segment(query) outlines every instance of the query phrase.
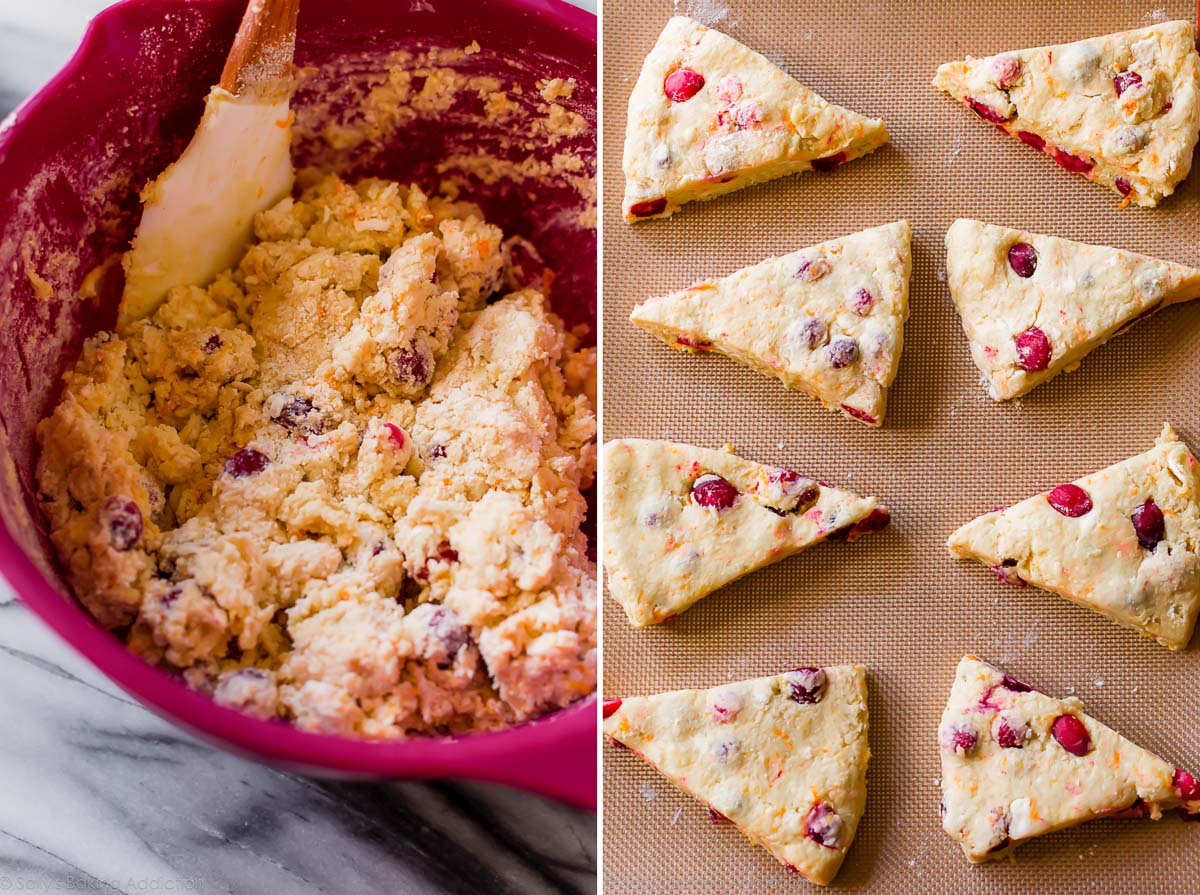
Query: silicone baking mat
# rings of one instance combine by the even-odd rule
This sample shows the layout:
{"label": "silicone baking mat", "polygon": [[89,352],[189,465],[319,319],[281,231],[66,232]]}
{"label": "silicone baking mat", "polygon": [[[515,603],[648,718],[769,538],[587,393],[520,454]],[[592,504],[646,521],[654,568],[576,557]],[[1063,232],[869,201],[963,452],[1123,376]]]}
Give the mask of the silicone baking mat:
{"label": "silicone baking mat", "polygon": [[[869,668],[871,760],[867,812],[832,890],[917,893],[1200,891],[1200,823],[1101,820],[1023,844],[1013,860],[973,867],[940,828],[937,726],[959,657],[971,651],[1055,696],[1078,695],[1092,715],[1174,762],[1200,772],[1200,647],[1178,654],[1049,593],[1003,586],[982,566],[951,561],[942,545],[949,532],[969,517],[1147,450],[1167,419],[1200,450],[1200,303],[1177,306],[1141,323],[1086,359],[1081,368],[1008,405],[995,404],[982,391],[944,280],[944,232],[960,216],[1121,247],[1200,266],[1200,171],[1157,209],[1117,209],[1117,197],[997,131],[928,85],[938,64],[955,58],[1078,39],[1196,14],[1188,2],[925,2],[736,0],[730,3],[606,0],[604,19],[604,436],[666,438],[714,447],[730,442],[739,453],[881,497],[894,514],[891,528],[852,544],[826,544],[750,576],[710,596],[667,624],[635,632],[609,596],[604,605],[604,692],[609,698],[716,684],[808,664],[863,663]],[[884,428],[871,430],[722,357],[677,354],[628,322],[629,310],[640,300],[774,255],[902,217],[913,223],[914,259],[906,343]],[[690,13],[760,51],[829,100],[887,121],[892,144],[831,173],[794,176],[685,208],[672,219],[629,226],[621,218],[621,159],[628,97],[643,59],[670,15]],[[796,892],[811,887],[727,825],[711,826],[704,807],[684,796],[631,753],[604,747],[604,890],[615,895]]]}

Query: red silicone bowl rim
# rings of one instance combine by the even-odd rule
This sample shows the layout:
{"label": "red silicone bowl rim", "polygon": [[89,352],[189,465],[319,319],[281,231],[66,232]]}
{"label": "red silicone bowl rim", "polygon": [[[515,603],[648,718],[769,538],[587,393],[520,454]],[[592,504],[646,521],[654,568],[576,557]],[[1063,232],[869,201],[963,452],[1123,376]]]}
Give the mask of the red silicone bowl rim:
{"label": "red silicone bowl rim", "polygon": [[[181,680],[139,659],[97,624],[73,600],[65,598],[43,575],[10,532],[7,519],[0,515],[0,572],[27,606],[90,663],[157,714],[212,744],[295,771],[370,778],[410,778],[455,777],[492,781],[534,791],[592,811],[596,804],[595,751],[598,706],[594,695],[540,719],[501,730],[458,737],[419,738],[395,742],[373,742],[301,731],[285,723],[262,721],[216,704],[208,697],[189,689]],[[105,20],[133,7],[157,5],[160,0],[122,0],[92,18],[75,53],[47,83],[0,122],[0,160],[20,129],[21,118],[46,104],[95,57],[105,54],[100,35]],[[596,16],[561,0],[507,0],[522,11],[551,17],[559,27],[596,43]]]}

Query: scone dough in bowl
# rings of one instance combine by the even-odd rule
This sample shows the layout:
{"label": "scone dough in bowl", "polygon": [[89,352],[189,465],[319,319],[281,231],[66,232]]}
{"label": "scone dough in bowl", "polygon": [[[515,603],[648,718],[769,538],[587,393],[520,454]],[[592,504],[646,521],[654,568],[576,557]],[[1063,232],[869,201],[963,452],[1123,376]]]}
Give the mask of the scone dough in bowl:
{"label": "scone dough in bowl", "polygon": [[1063,372],[1074,371],[1087,354],[1137,322],[1164,307],[1200,297],[1200,270],[1136,253],[959,218],[951,226],[945,236],[947,281],[970,346],[972,359],[987,381],[989,396],[999,401],[1015,398]]}
{"label": "scone dough in bowl", "polygon": [[594,689],[596,582],[581,524],[595,461],[595,420],[587,395],[594,353],[568,334],[537,290],[505,291],[504,235],[473,205],[379,179],[351,185],[330,176],[256,216],[254,239],[239,264],[208,287],[176,287],[151,317],[89,339],[54,412],[39,425],[38,486],[51,537],[73,589],[92,614],[148,660],[174,670],[219,702],[265,718],[284,718],[307,730],[378,738],[496,728],[566,705]]}
{"label": "scone dough in bowl", "polygon": [[1195,457],[1167,423],[1152,449],[1081,479],[971,520],[951,535],[946,545],[953,556],[975,560],[991,567],[1001,581],[1022,586],[1027,583],[1062,595],[1177,650],[1185,648],[1191,639],[1200,605],[1200,494]]}
{"label": "scone dough in bowl", "polygon": [[683,791],[706,804],[714,822],[728,821],[791,870],[822,886],[832,881],[852,844],[866,801],[866,774],[869,757],[866,669],[857,664],[823,668],[803,667],[780,675],[740,681],[706,690],[683,690],[642,697],[604,701],[604,732],[611,741],[638,754]]}
{"label": "scone dough in bowl", "polygon": [[1085,713],[1078,698],[1057,699],[1034,689],[971,655],[961,659],[937,735],[942,769],[942,825],[947,834],[960,843],[967,858],[977,863],[1002,857],[1023,841],[1101,817],[1161,817],[1164,811],[1179,807],[1190,813],[1200,812],[1200,786],[1194,776],[1135,744]]}
{"label": "scone dough in bowl", "polygon": [[823,484],[789,469],[758,464],[728,452],[657,440],[620,439],[607,442],[603,447],[602,520],[604,539],[604,563],[610,592],[625,611],[631,624],[638,628],[668,620],[717,589],[756,570],[786,558],[826,539],[844,537],[851,540],[887,526],[890,514],[874,499]]}
{"label": "scone dough in bowl", "polygon": [[896,375],[903,346],[911,268],[911,229],[904,220],[852,234],[747,267],[723,278],[702,281],[680,291],[649,300],[633,310],[630,320],[684,353],[715,351],[818,399],[823,405],[872,426],[881,426],[886,410],[888,390]]}
{"label": "scone dough in bowl", "polygon": [[626,182],[623,210],[628,222],[671,215],[687,202],[719,196],[761,182],[811,169],[827,170],[877,149],[888,141],[888,131],[881,120],[868,118],[825,101],[760,54],[724,34],[683,16],[671,18],[646,60],[630,97],[623,164]]}
{"label": "scone dough in bowl", "polygon": [[1200,65],[1192,22],[1175,21],[1071,43],[1013,51],[943,64],[938,70],[933,85],[973,109],[983,120],[1053,158],[1062,167],[1104,185],[1138,205],[1153,206],[1170,194],[1189,173],[1200,127]]}

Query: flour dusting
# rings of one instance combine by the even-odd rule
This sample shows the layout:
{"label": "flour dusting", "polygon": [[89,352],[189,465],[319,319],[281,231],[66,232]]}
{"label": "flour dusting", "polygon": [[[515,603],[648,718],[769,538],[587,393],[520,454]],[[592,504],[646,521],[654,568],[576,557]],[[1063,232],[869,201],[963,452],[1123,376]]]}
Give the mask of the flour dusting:
{"label": "flour dusting", "polygon": [[736,20],[729,20],[730,10],[728,6],[718,0],[674,0],[674,7],[677,14],[685,15],[706,26],[713,27],[725,23],[729,25],[736,24]]}

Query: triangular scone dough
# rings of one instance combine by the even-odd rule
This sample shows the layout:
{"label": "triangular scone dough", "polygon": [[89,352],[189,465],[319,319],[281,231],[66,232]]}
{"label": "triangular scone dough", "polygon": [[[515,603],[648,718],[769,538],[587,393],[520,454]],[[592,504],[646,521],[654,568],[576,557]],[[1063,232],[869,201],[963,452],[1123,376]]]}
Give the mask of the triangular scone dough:
{"label": "triangular scone dough", "polygon": [[632,322],[659,337],[670,346],[688,352],[712,350],[725,355],[868,424],[880,426],[886,409],[887,391],[896,374],[903,343],[903,328],[908,315],[908,287],[911,268],[910,229],[907,221],[897,221],[746,267],[724,278],[702,281],[682,290],[646,302],[631,313]]}
{"label": "triangular scone dough", "polygon": [[975,220],[958,219],[945,234],[948,283],[970,345],[973,360],[988,381],[990,397],[1004,401],[1023,394],[1061,372],[1074,370],[1088,353],[1138,320],[1166,306],[1200,297],[1200,270],[1131,252],[986,224]]}
{"label": "triangular scone dough", "polygon": [[962,658],[938,732],[942,769],[942,819],[944,831],[960,842],[968,859],[979,862],[1001,857],[1022,841],[1100,817],[1118,815],[1160,818],[1163,810],[1181,806],[1192,812],[1200,811],[1200,789],[1195,778],[1140,747],[1084,713],[1078,698],[1059,700],[1037,691],[972,656]]}
{"label": "triangular scone dough", "polygon": [[852,842],[865,805],[867,764],[869,759],[866,672],[862,666],[848,665],[820,669],[805,668],[775,676],[742,681],[707,690],[683,690],[645,697],[605,701],[604,734],[645,759],[683,791],[707,804],[718,821],[722,816],[792,870],[821,885],[828,884],[836,874]]}
{"label": "triangular scone dough", "polygon": [[889,140],[885,124],[829,103],[787,75],[769,60],[728,36],[685,17],[672,17],[646,60],[630,98],[624,157],[626,186],[623,210],[628,221],[669,216],[687,201],[711,198],[754,184],[812,168],[826,170],[875,150]]}
{"label": "triangular scone dough", "polygon": [[954,556],[974,559],[992,567],[1001,579],[1014,584],[1030,583],[1061,595],[1142,632],[1172,649],[1185,649],[1191,637],[1200,605],[1200,502],[1195,459],[1168,423],[1152,449],[1069,484],[974,519],[953,533],[946,544]]}
{"label": "triangular scone dough", "polygon": [[1140,205],[1154,206],[1188,175],[1200,125],[1200,69],[1191,22],[1175,21],[1068,44],[1035,48],[943,64],[932,83],[975,110],[986,121],[1053,157],[1061,166],[1105,185]]}
{"label": "triangular scone dough", "polygon": [[886,526],[890,516],[875,500],[825,485],[786,469],[760,465],[727,452],[662,441],[623,438],[605,443],[602,506],[604,557],[610,592],[625,610],[632,625],[642,627],[667,620],[715,590],[751,572],[785,558],[834,535],[853,538]]}

